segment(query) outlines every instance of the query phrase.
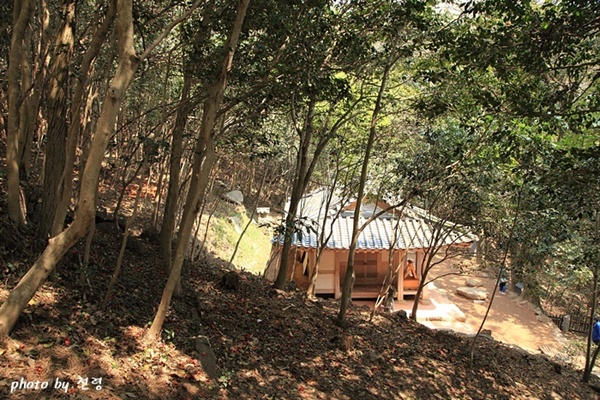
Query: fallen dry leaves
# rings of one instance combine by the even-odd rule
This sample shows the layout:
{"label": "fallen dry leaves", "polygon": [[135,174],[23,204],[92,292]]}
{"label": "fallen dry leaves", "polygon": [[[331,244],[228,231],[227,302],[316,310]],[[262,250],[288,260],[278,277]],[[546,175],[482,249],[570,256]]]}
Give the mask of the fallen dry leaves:
{"label": "fallen dry leaves", "polygon": [[[147,243],[150,253],[144,257],[129,254],[112,303],[105,311],[98,308],[114,265],[118,243],[114,238],[98,236],[93,248],[93,258],[102,262],[93,263],[87,272],[89,284],[78,286],[80,247],[68,254],[58,272],[59,280],[43,286],[7,341],[0,348],[0,398],[37,399],[65,398],[65,392],[49,387],[45,390],[21,389],[10,392],[12,384],[22,378],[27,381],[54,382],[57,378],[70,383],[68,396],[78,399],[425,399],[592,399],[598,395],[591,387],[580,383],[581,371],[494,341],[478,340],[472,366],[469,359],[472,339],[447,332],[433,330],[394,315],[378,315],[368,323],[369,309],[352,306],[348,312],[348,328],[342,329],[335,322],[339,304],[336,300],[307,301],[300,291],[285,292],[272,289],[269,283],[256,276],[243,273],[238,291],[224,290],[220,284],[226,262],[219,260],[209,260],[185,267],[185,296],[174,301],[164,326],[163,341],[152,344],[144,343],[144,334],[159,302],[166,276],[159,263],[155,245]],[[205,372],[200,362],[209,355],[198,353],[195,343],[197,337],[205,337],[214,353],[219,378],[212,380]],[[4,296],[29,263],[24,259],[21,269],[5,274],[0,291]],[[85,391],[77,384],[79,377],[103,378],[99,391],[92,385]]]}

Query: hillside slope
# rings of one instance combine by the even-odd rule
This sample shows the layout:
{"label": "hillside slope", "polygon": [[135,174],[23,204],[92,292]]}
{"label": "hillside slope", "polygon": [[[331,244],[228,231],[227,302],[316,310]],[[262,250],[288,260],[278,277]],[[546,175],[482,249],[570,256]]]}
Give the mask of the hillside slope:
{"label": "hillside slope", "polygon": [[[261,228],[254,220],[248,224],[251,213],[242,205],[236,205],[223,201],[212,199],[216,205],[207,215],[203,216],[198,233],[198,246],[203,242],[205,233],[207,238],[203,253],[224,261],[229,261],[234,251],[239,238],[243,234],[234,258],[233,264],[237,269],[259,274],[263,272],[268,261],[271,247],[269,229]],[[208,222],[208,231],[205,230]]]}
{"label": "hillside slope", "polygon": [[[580,383],[581,372],[539,356],[495,342],[481,339],[476,343],[472,365],[470,361],[472,339],[441,331],[434,331],[395,315],[378,315],[368,323],[369,309],[350,306],[348,327],[345,331],[334,323],[339,304],[336,300],[306,301],[302,293],[276,291],[262,278],[248,272],[241,273],[238,289],[226,290],[222,282],[231,248],[231,240],[219,241],[198,262],[187,262],[184,269],[184,297],[174,301],[164,326],[161,343],[145,344],[142,339],[159,303],[166,277],[160,262],[156,243],[146,240],[141,248],[127,250],[114,299],[104,311],[99,308],[115,266],[120,243],[118,235],[99,232],[93,243],[90,267],[81,278],[82,242],[70,250],[57,270],[57,278],[40,289],[18,322],[11,336],[0,348],[0,398],[20,399],[61,398],[90,399],[398,399],[598,399],[597,391]],[[37,255],[33,232],[14,233],[4,215],[0,220],[1,303]],[[216,215],[215,230],[222,229],[220,239],[228,235],[241,211],[228,207]],[[241,256],[233,262],[241,268],[252,256]]]}
{"label": "hillside slope", "polygon": [[[107,283],[98,277],[109,276],[116,254],[106,251],[114,237],[102,236],[94,244],[95,273],[90,285],[76,287],[78,248],[70,252],[59,272],[59,280],[53,284],[46,284],[36,297],[0,353],[0,398],[66,398],[64,392],[50,387],[44,391],[18,388],[10,394],[11,386],[23,379],[27,382],[69,382],[69,398],[114,399],[130,398],[151,399],[183,399],[206,398],[233,399],[516,399],[594,399],[598,393],[580,382],[580,372],[548,360],[492,341],[477,341],[472,367],[470,361],[471,339],[427,328],[392,315],[377,315],[373,322],[368,322],[368,309],[350,307],[348,330],[343,330],[334,323],[339,303],[333,300],[306,302],[301,292],[282,292],[272,289],[269,283],[252,274],[242,273],[238,290],[226,290],[220,285],[224,270],[208,262],[186,266],[185,297],[175,301],[166,323],[163,335],[164,343],[148,347],[141,339],[159,301],[165,276],[154,259],[156,249],[148,243],[151,252],[144,257],[127,255],[126,266],[115,298],[107,310],[97,309]],[[85,391],[77,384],[79,377],[102,378],[102,389]],[[1,295],[3,301],[14,280],[5,271]],[[201,367],[214,350],[216,366]],[[201,345],[207,340],[212,350]],[[212,381],[207,371],[217,378]]]}

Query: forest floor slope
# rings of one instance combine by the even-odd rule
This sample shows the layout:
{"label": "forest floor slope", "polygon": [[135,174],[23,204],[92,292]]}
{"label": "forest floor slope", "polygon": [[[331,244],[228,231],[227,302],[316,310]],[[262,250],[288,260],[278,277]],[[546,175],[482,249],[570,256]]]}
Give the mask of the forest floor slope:
{"label": "forest floor slope", "polygon": [[[185,267],[185,297],[175,301],[164,326],[163,343],[151,347],[142,342],[143,334],[157,307],[166,277],[159,264],[155,245],[147,242],[148,254],[141,256],[128,253],[115,297],[106,311],[98,308],[116,259],[117,237],[99,234],[92,249],[92,266],[85,285],[77,286],[81,246],[71,249],[59,269],[57,281],[43,286],[19,321],[11,337],[0,349],[0,398],[30,399],[51,398],[104,399],[193,399],[197,398],[240,399],[594,399],[598,392],[580,382],[581,371],[495,341],[481,339],[476,342],[472,365],[470,361],[472,339],[441,331],[436,331],[394,315],[378,315],[368,323],[369,308],[352,306],[349,311],[349,327],[344,330],[334,323],[339,304],[336,300],[306,301],[302,293],[295,291],[283,292],[272,289],[270,283],[255,275],[242,272],[238,290],[225,290],[220,283],[227,263],[219,259],[205,260]],[[25,248],[4,249],[2,265],[3,277],[0,287],[0,302],[34,258]],[[211,379],[202,363],[210,355],[198,345],[198,336],[207,339],[214,353],[216,368]],[[46,390],[15,387],[15,382],[51,382]],[[102,389],[94,390],[91,378],[102,378]],[[57,380],[70,383],[66,390],[53,388]],[[84,390],[78,377],[89,378],[89,390]],[[2,224],[2,235],[8,235],[8,227],[5,220]]]}
{"label": "forest floor slope", "polygon": [[[149,239],[136,238],[138,245],[127,250],[113,300],[105,310],[99,307],[115,268],[121,236],[100,230],[93,241],[89,267],[82,276],[83,243],[79,243],[67,253],[58,267],[55,280],[43,285],[20,318],[9,339],[0,345],[0,398],[17,399],[374,399],[598,399],[598,379],[593,376],[593,386],[581,384],[581,370],[492,340],[479,339],[475,344],[471,363],[472,338],[435,330],[391,314],[379,314],[369,323],[370,308],[351,305],[348,314],[348,326],[345,330],[334,324],[340,303],[334,300],[307,301],[301,291],[275,291],[269,282],[251,273],[241,272],[238,289],[228,290],[221,284],[228,262],[205,251],[198,262],[185,264],[183,280],[184,297],[174,300],[164,325],[161,343],[150,345],[143,341],[144,334],[154,316],[167,277],[161,265],[157,245]],[[43,247],[30,227],[16,233],[7,218],[4,174],[0,175],[0,304],[31,265]]]}

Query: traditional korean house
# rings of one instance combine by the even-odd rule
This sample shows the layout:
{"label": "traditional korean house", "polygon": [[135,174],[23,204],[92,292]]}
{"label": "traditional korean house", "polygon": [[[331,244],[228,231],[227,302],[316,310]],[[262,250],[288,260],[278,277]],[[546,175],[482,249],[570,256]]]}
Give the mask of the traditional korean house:
{"label": "traditional korean house", "polygon": [[[423,263],[427,250],[433,246],[469,246],[477,240],[476,236],[463,227],[430,215],[422,209],[409,205],[397,209],[382,201],[376,203],[366,200],[361,207],[359,226],[371,219],[359,236],[355,256],[354,270],[356,278],[352,294],[353,299],[375,298],[382,292],[382,286],[391,267],[398,272],[392,285],[396,290],[397,299],[416,294],[422,274]],[[300,203],[297,228],[293,238],[288,270],[288,278],[295,281],[297,287],[304,289],[308,288],[309,279],[317,261],[318,248],[322,248],[315,290],[317,294],[340,297],[347,264],[354,220],[355,200],[345,200],[337,194],[331,195],[327,189],[320,189],[305,196]],[[281,234],[274,236],[270,260],[265,273],[267,279],[275,279],[279,267],[283,238]],[[320,243],[322,236],[324,244]],[[409,259],[413,265],[409,266]]]}

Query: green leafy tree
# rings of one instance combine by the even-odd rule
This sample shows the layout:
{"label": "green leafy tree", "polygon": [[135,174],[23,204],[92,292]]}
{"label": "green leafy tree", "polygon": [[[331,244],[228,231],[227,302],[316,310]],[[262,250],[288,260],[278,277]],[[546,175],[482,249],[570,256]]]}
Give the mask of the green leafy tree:
{"label": "green leafy tree", "polygon": [[[590,164],[578,155],[585,154],[592,159],[598,145],[598,81],[598,15],[600,5],[594,1],[571,2],[550,2],[471,1],[463,4],[462,13],[444,30],[440,30],[429,57],[424,57],[417,68],[424,93],[415,104],[423,115],[435,120],[442,116],[455,118],[465,131],[473,133],[474,152],[477,157],[486,156],[495,172],[484,175],[476,182],[484,200],[479,226],[486,237],[493,237],[497,244],[510,252],[511,273],[526,284],[529,295],[539,302],[544,293],[540,278],[552,269],[566,277],[574,275],[576,269],[584,266],[593,272],[597,261],[587,255],[593,241],[594,212],[598,202],[588,188],[597,188],[597,179],[586,172]],[[515,209],[515,188],[521,193],[522,211],[514,228],[514,240],[508,241],[511,209]],[[581,189],[582,197],[577,197],[575,188]],[[572,172],[580,169],[582,173],[575,177]],[[547,260],[556,260],[550,266]]]}

